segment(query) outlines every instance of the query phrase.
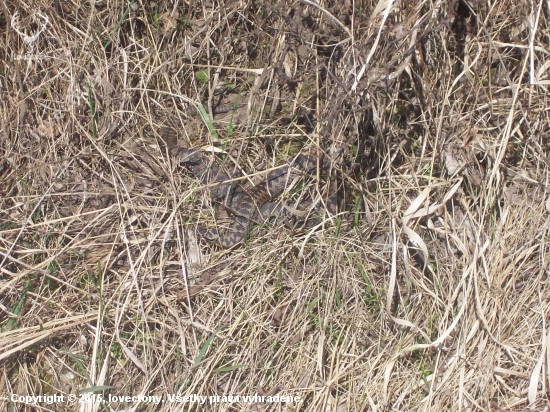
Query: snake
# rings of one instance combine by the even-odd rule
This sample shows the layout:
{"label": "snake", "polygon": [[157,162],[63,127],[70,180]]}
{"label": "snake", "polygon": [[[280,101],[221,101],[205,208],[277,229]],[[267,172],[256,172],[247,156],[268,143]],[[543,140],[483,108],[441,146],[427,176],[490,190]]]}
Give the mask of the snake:
{"label": "snake", "polygon": [[[201,183],[208,186],[213,199],[221,203],[234,214],[233,220],[229,228],[225,232],[221,232],[217,229],[200,229],[199,233],[208,240],[217,244],[224,248],[230,248],[240,243],[247,234],[251,224],[265,222],[274,216],[288,218],[285,208],[280,202],[272,201],[283,193],[290,184],[300,177],[306,177],[315,175],[319,167],[320,171],[326,171],[330,164],[327,158],[300,154],[291,163],[266,171],[264,180],[254,186],[246,188],[239,184],[236,178],[215,162],[211,162],[211,157],[195,149],[179,148],[177,152],[178,162],[195,176],[200,179]],[[328,196],[326,205],[329,212],[335,214],[337,207],[336,195]]]}

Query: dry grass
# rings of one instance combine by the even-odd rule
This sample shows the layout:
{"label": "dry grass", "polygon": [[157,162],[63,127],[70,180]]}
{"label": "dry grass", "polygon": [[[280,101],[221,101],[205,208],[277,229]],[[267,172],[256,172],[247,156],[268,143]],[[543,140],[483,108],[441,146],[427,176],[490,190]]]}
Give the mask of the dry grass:
{"label": "dry grass", "polygon": [[[316,2],[308,0],[281,3],[202,1],[172,3],[104,1],[78,3],[3,1],[0,13],[0,297],[0,404],[9,410],[121,410],[441,411],[497,411],[546,410],[550,376],[547,315],[550,299],[548,268],[548,113],[547,109],[549,8],[547,2],[413,1]],[[345,193],[346,208],[316,231],[292,230],[272,224],[254,228],[242,246],[224,251],[196,236],[198,226],[211,225],[218,212],[208,193],[193,176],[174,163],[174,145],[217,147],[250,175],[284,163],[297,153],[327,153],[333,158],[331,175]],[[168,394],[210,396],[292,395],[302,398],[299,403],[193,402],[170,402]],[[90,387],[81,404],[66,402],[28,406],[10,401],[10,395],[77,394]],[[320,178],[288,194],[290,199],[320,199],[328,184]],[[88,395],[164,396],[164,403],[100,402]],[[215,107],[242,102],[244,107],[216,116]],[[189,116],[188,107],[201,103],[210,116]],[[177,140],[162,134],[167,128],[177,131]]]}

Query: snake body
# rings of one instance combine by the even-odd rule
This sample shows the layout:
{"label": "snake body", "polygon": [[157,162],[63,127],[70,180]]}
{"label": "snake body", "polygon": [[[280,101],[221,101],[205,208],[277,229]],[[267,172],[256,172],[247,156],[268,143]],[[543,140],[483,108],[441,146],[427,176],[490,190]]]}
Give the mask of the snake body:
{"label": "snake body", "polygon": [[[321,170],[325,170],[329,165],[328,161],[307,155],[298,155],[291,163],[267,172],[264,181],[250,188],[246,189],[236,183],[231,175],[215,163],[210,162],[209,157],[193,149],[180,148],[178,152],[179,163],[185,167],[204,184],[209,186],[211,194],[215,200],[221,202],[231,211],[235,214],[231,227],[226,232],[221,233],[216,229],[201,232],[205,237],[225,248],[229,248],[241,242],[245,236],[251,223],[256,222],[264,222],[271,216],[283,216],[284,208],[278,203],[271,200],[282,194],[288,185],[301,176],[310,176],[316,174],[318,162]],[[329,211],[334,212],[336,208],[336,200],[332,196],[326,204]]]}

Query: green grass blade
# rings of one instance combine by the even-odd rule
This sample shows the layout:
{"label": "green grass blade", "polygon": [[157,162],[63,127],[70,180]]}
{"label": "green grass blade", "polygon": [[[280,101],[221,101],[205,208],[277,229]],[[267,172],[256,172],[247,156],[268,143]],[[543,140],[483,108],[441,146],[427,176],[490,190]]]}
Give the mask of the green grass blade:
{"label": "green grass blade", "polygon": [[[15,305],[11,311],[11,313],[12,313],[18,316],[20,313],[25,300],[26,300],[26,295],[28,290],[30,286],[30,279],[27,279],[26,283],[24,284],[22,292],[18,302]],[[10,331],[12,328],[16,323],[18,319],[18,317],[16,318],[11,318],[8,320],[4,329],[4,332]]]}
{"label": "green grass blade", "polygon": [[220,326],[220,327],[216,329],[203,345],[194,363],[194,366],[198,365],[201,362],[209,347],[216,335],[222,330],[224,326]]}
{"label": "green grass blade", "polygon": [[[117,33],[121,26],[124,21],[128,15],[131,7],[134,4],[135,0],[131,0],[131,1],[123,14],[121,18],[118,22],[114,30],[113,31],[113,38],[116,33]],[[111,37],[104,46],[104,50],[106,50],[109,45],[110,45],[112,41]]]}
{"label": "green grass blade", "polygon": [[218,135],[215,129],[212,121],[210,117],[202,104],[199,104],[198,106],[200,113],[208,128],[211,134],[215,139],[219,139]]}

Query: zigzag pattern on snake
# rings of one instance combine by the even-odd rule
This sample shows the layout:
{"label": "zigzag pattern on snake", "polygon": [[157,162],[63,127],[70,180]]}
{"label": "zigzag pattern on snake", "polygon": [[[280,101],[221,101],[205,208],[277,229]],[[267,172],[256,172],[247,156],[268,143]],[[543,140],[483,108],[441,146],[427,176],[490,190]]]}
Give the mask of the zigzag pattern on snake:
{"label": "zigzag pattern on snake", "polygon": [[[251,223],[256,222],[264,222],[271,216],[282,216],[284,212],[283,207],[277,202],[270,201],[283,193],[286,187],[301,176],[311,176],[316,174],[318,158],[306,155],[299,155],[289,164],[267,172],[264,181],[249,189],[244,188],[231,181],[233,177],[216,164],[211,162],[207,156],[193,149],[181,148],[177,151],[179,163],[185,167],[204,184],[209,185],[210,191],[214,199],[222,203],[235,214],[231,227],[224,234],[215,229],[201,232],[208,240],[213,241],[225,248],[229,248],[241,242],[245,236]],[[336,196],[330,196],[326,202],[327,208],[331,213],[335,213],[337,208]],[[329,161],[319,159],[319,166],[322,171],[328,169]]]}

